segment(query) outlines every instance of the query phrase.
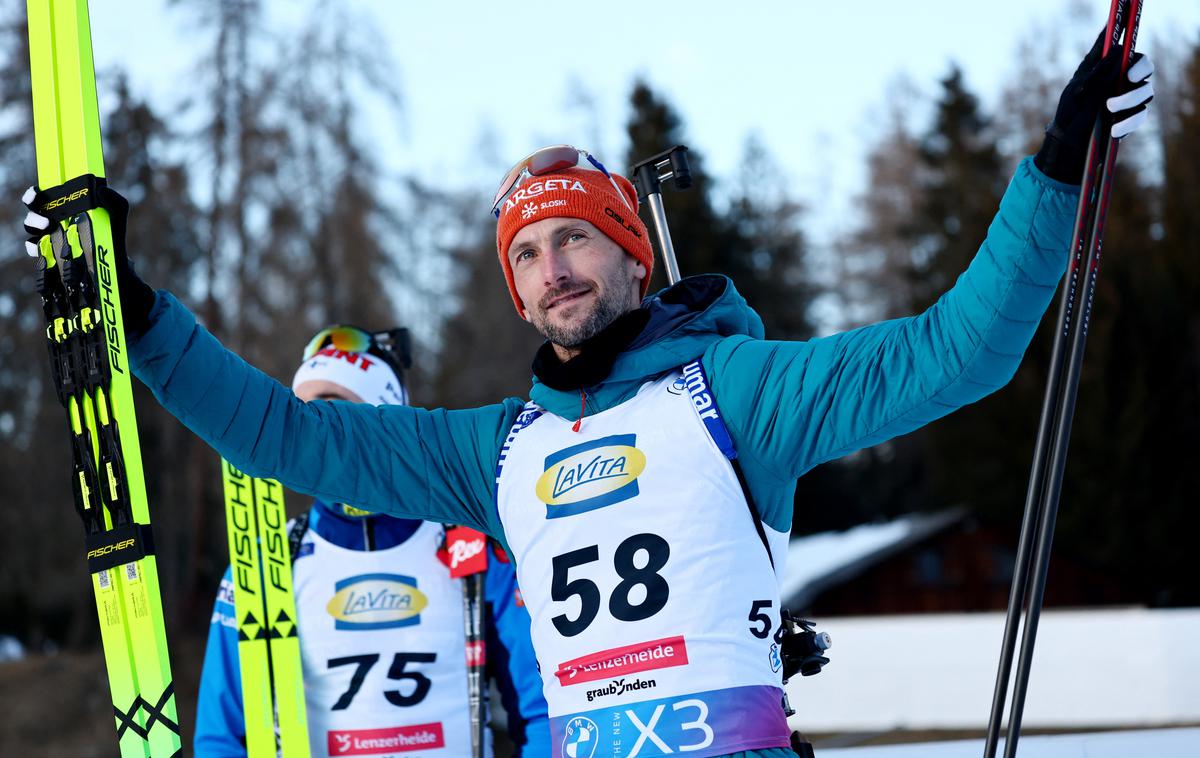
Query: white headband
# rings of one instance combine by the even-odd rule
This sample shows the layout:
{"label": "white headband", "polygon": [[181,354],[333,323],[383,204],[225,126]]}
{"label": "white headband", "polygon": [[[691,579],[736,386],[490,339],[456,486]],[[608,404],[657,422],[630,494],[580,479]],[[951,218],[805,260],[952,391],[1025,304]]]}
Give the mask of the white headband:
{"label": "white headband", "polygon": [[355,353],[338,350],[328,346],[303,363],[296,372],[292,382],[293,392],[302,384],[312,380],[323,380],[331,382],[351,391],[365,402],[374,405],[408,405],[407,391],[391,367],[379,357],[365,353]]}

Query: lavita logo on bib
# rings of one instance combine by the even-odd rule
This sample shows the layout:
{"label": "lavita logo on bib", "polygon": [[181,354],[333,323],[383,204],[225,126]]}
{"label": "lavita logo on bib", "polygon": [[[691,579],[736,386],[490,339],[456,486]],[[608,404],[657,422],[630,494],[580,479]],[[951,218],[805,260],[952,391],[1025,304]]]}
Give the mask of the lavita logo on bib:
{"label": "lavita logo on bib", "polygon": [[547,518],[557,518],[579,514],[631,499],[639,494],[638,478],[646,467],[646,456],[636,445],[635,433],[609,436],[572,446],[551,454],[545,460],[545,470],[536,483],[535,491],[537,496],[547,507]]}
{"label": "lavita logo on bib", "polygon": [[420,612],[428,605],[428,598],[418,590],[416,579],[401,575],[382,573],[372,573],[349,577],[336,583],[334,595],[327,604],[326,610],[335,620],[335,628],[339,630],[372,630],[405,627],[420,624]]}

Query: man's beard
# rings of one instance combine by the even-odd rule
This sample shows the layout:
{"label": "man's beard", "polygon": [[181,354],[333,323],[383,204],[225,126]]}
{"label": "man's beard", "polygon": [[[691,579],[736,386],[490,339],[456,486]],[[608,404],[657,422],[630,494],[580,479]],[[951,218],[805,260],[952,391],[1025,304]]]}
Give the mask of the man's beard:
{"label": "man's beard", "polygon": [[[551,322],[544,309],[540,308],[533,315],[532,322],[539,333],[553,344],[570,349],[575,348],[600,332],[619,317],[631,309],[627,301],[618,289],[608,289],[603,296],[598,295],[590,311],[580,320],[570,324],[562,325]],[[542,300],[548,300],[576,290],[567,290],[548,293]],[[597,292],[597,288],[593,285],[590,290]]]}

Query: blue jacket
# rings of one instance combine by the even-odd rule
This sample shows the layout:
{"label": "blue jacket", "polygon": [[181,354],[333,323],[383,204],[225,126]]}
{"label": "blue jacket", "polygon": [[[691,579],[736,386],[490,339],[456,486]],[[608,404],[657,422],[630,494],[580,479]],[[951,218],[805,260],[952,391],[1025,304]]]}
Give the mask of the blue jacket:
{"label": "blue jacket", "polygon": [[[546,704],[529,634],[530,616],[519,600],[513,564],[490,555],[483,596],[491,610],[486,640],[488,666],[495,680],[508,720],[509,735],[519,747],[517,754],[536,758],[549,754],[549,729]],[[197,758],[246,758],[242,693],[237,646],[237,628],[230,573],[227,569],[215,602],[198,693],[194,750]],[[367,549],[361,519],[348,519],[319,501],[311,508],[308,528],[340,547],[359,550]],[[373,549],[385,549],[405,542],[422,522],[398,518],[372,519]]]}
{"label": "blue jacket", "polygon": [[[642,383],[699,357],[739,455],[747,482],[764,521],[778,531],[790,530],[796,479],[814,466],[911,431],[998,389],[1011,379],[1064,272],[1078,188],[1048,179],[1027,158],[1020,164],[978,254],[956,284],[924,313],[804,342],[764,341],[761,321],[724,277],[692,277],[646,300],[652,321],[617,359],[609,376],[586,393],[586,416],[616,406],[633,395]],[[492,406],[463,410],[375,407],[337,402],[301,402],[286,388],[220,346],[172,296],[159,293],[148,330],[129,344],[134,370],[167,409],[235,465],[253,475],[274,477],[300,492],[408,517],[467,524],[505,541],[494,499],[494,474],[501,445],[523,403],[514,397]],[[535,380],[530,398],[552,413],[572,418],[579,414],[580,393],[555,391]]]}

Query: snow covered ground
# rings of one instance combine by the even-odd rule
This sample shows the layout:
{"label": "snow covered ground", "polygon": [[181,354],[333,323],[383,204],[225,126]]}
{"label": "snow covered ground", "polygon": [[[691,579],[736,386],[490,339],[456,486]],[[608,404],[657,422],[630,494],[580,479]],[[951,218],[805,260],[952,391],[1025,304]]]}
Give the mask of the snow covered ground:
{"label": "snow covered ground", "polygon": [[[1168,758],[1195,758],[1200,755],[1200,728],[1097,733],[1081,735],[1066,735],[1022,737],[1017,745],[1020,758],[1130,758],[1139,757]],[[983,754],[984,740],[947,741],[949,742],[838,749],[822,749],[818,751],[819,758],[978,758]],[[996,754],[1001,755],[1004,748],[1002,742]]]}
{"label": "snow covered ground", "polygon": [[[817,619],[819,629],[832,634],[831,662],[818,676],[793,678],[787,689],[796,714],[791,726],[810,733],[885,731],[895,729],[986,729],[1003,627],[1003,613],[981,613]],[[1200,723],[1200,609],[1043,611],[1039,629],[1023,723],[1026,728],[1104,729],[1137,727],[1192,726]],[[1160,755],[1140,750],[1125,755]]]}

